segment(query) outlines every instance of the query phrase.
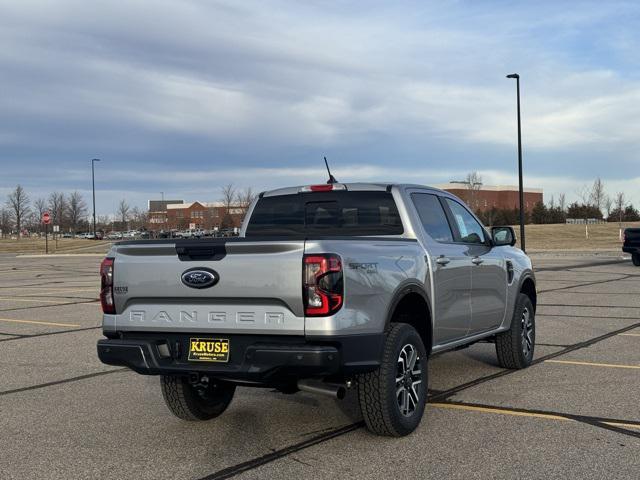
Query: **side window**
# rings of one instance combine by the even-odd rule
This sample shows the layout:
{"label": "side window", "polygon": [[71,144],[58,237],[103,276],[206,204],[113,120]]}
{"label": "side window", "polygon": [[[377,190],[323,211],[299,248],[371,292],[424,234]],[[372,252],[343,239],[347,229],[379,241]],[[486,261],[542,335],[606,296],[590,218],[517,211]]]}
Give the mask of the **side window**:
{"label": "side window", "polygon": [[475,219],[467,210],[467,209],[457,202],[446,197],[446,201],[452,213],[457,225],[461,237],[460,239],[463,243],[484,244],[486,240],[484,230],[480,224]]}
{"label": "side window", "polygon": [[411,197],[420,217],[422,225],[427,234],[435,240],[439,242],[453,242],[453,235],[445,213],[436,195],[429,194],[413,193]]}

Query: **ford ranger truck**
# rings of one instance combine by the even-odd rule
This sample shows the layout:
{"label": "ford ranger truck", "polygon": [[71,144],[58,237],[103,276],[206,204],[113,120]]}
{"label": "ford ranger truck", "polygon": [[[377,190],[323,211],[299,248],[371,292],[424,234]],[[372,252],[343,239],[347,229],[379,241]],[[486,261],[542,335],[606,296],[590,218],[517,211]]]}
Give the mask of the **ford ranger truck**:
{"label": "ford ranger truck", "polygon": [[626,228],[624,232],[624,241],[622,250],[626,253],[630,253],[632,259],[633,265],[640,266],[640,228]]}
{"label": "ford ranger truck", "polygon": [[529,366],[534,355],[536,294],[535,279],[529,258],[516,245],[512,227],[495,227],[488,231],[460,199],[444,191],[417,185],[335,183],[278,189],[260,194],[250,207],[237,238],[177,239],[119,242],[113,246],[100,266],[104,337],[97,345],[99,358],[106,364],[126,366],[143,375],[159,375],[163,398],[172,413],[185,420],[207,420],[217,417],[230,405],[237,386],[270,387],[289,394],[302,390],[342,397],[348,387],[355,388],[367,428],[378,435],[406,436],[419,425],[427,399],[427,365],[430,355],[481,341],[495,342],[499,366],[517,370]]}

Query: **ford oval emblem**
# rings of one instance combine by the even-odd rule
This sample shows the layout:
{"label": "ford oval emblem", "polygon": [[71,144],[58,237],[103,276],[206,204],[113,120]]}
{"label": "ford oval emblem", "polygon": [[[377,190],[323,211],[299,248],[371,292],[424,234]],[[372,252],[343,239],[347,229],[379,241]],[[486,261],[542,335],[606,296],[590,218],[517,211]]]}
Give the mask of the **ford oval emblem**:
{"label": "ford oval emblem", "polygon": [[182,283],[188,287],[192,288],[201,289],[208,288],[214,285],[218,282],[219,278],[218,274],[213,270],[205,268],[192,268],[184,272],[181,277]]}

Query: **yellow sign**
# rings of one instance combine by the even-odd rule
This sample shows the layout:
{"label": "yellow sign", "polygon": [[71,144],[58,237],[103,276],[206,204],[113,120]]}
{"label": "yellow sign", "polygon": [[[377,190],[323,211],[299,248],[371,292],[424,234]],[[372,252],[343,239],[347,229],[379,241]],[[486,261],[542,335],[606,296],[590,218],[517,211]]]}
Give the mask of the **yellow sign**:
{"label": "yellow sign", "polygon": [[191,361],[216,362],[228,362],[230,350],[230,343],[228,339],[202,338],[190,338],[188,360]]}

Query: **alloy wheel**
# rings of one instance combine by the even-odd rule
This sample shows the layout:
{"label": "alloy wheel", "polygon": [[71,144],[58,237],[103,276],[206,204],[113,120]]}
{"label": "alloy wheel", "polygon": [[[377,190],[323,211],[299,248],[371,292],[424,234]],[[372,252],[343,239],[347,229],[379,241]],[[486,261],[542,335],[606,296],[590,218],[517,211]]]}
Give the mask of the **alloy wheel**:
{"label": "alloy wheel", "polygon": [[406,344],[401,350],[397,360],[396,387],[396,394],[398,407],[402,415],[409,417],[414,413],[420,401],[422,377],[422,364],[418,349],[412,344]]}
{"label": "alloy wheel", "polygon": [[529,309],[525,307],[522,314],[521,320],[522,342],[522,348],[524,356],[528,359],[532,354],[534,338],[533,340],[534,331],[533,318]]}

